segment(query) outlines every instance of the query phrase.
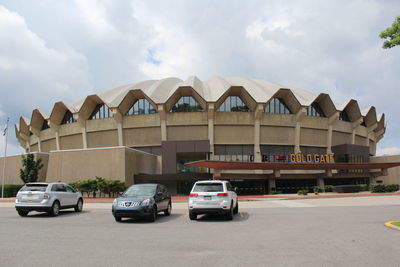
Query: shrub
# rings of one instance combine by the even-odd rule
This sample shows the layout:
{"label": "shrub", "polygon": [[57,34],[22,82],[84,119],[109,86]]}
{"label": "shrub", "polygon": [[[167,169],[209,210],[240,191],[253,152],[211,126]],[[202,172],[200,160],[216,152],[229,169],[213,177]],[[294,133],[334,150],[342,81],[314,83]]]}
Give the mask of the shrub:
{"label": "shrub", "polygon": [[94,179],[90,179],[71,183],[72,186],[83,193],[87,193],[87,196],[90,197],[91,193],[94,198],[95,198],[98,191],[101,195],[102,192],[105,196],[107,193],[109,197],[113,197],[117,193],[123,192],[127,188],[124,182],[117,180],[107,180],[103,178],[95,176],[97,177]]}
{"label": "shrub", "polygon": [[376,193],[393,192],[398,191],[399,189],[399,185],[397,184],[371,184],[370,187],[371,192]]}
{"label": "shrub", "polygon": [[369,191],[370,189],[368,184],[360,184],[360,191]]}
{"label": "shrub", "polygon": [[298,190],[297,194],[300,195],[307,195],[308,194],[308,190],[306,189],[302,189],[304,190]]}
{"label": "shrub", "polygon": [[[11,184],[5,184],[4,187],[4,197],[15,197],[17,193],[19,190],[23,185]],[[0,184],[0,193],[1,191],[2,186]]]}
{"label": "shrub", "polygon": [[322,192],[322,188],[319,186],[314,186],[313,188],[313,192],[316,193],[321,193]]}
{"label": "shrub", "polygon": [[271,189],[271,194],[282,194],[282,191],[272,190]]}
{"label": "shrub", "polygon": [[334,192],[334,186],[332,185],[325,185],[324,188],[325,192]]}

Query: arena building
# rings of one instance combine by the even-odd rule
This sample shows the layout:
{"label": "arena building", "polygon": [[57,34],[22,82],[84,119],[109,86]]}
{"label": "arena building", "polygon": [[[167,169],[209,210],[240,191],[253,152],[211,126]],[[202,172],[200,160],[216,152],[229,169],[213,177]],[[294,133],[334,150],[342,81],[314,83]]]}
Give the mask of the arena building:
{"label": "arena building", "polygon": [[[292,192],[317,185],[364,184],[390,179],[388,160],[375,158],[377,144],[385,132],[385,118],[384,114],[377,116],[374,106],[361,111],[357,101],[352,99],[343,104],[336,104],[327,93],[316,94],[300,89],[255,79],[214,77],[205,82],[195,77],[191,77],[184,81],[177,78],[145,81],[122,86],[97,94],[88,96],[72,105],[61,102],[56,102],[49,116],[38,109],[33,110],[31,119],[21,117],[15,129],[17,138],[24,149],[43,159],[44,165],[40,175],[41,180],[70,182],[97,177],[123,180],[129,185],[134,183],[155,181],[166,184],[174,194],[186,194],[195,180],[216,177],[229,180],[239,188],[239,194],[263,194],[273,191]],[[8,183],[19,183],[18,172],[20,155],[9,159],[11,166],[7,171]],[[228,166],[214,165],[221,162],[237,164]]]}

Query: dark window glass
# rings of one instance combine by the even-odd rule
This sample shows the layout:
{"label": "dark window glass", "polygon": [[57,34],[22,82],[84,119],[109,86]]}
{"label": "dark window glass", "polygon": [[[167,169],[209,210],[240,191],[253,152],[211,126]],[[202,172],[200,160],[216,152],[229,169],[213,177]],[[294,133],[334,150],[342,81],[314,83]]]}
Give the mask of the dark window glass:
{"label": "dark window glass", "polygon": [[196,184],[196,185],[193,190],[193,192],[223,192],[223,186],[222,184],[210,183],[202,183],[200,184]]}
{"label": "dark window glass", "polygon": [[339,116],[339,120],[343,121],[347,121],[350,122],[350,120],[346,111],[344,110],[342,111],[341,111]]}
{"label": "dark window glass", "polygon": [[239,96],[228,96],[218,109],[217,111],[222,112],[249,112],[250,110],[242,100]]}
{"label": "dark window glass", "polygon": [[147,99],[143,98],[144,99],[138,99],[127,112],[125,115],[133,115],[148,114],[152,114],[157,113],[155,108],[151,105]]}
{"label": "dark window glass", "polygon": [[48,185],[46,184],[28,184],[24,186],[19,190],[22,191],[36,191],[45,192]]}
{"label": "dark window glass", "polygon": [[199,112],[203,111],[203,109],[199,103],[191,96],[182,96],[172,108],[170,112]]}
{"label": "dark window glass", "polygon": [[268,113],[277,114],[291,114],[290,110],[287,107],[282,99],[278,98],[273,98],[266,106],[264,109],[264,112]]}
{"label": "dark window glass", "polygon": [[104,104],[98,104],[94,110],[92,114],[89,119],[90,120],[101,119],[106,118],[110,118],[114,115],[112,115],[112,111]]}
{"label": "dark window glass", "polygon": [[62,124],[68,124],[76,122],[76,120],[74,118],[72,113],[68,110],[67,110],[65,114],[61,123]]}
{"label": "dark window glass", "polygon": [[44,130],[49,128],[49,126],[46,120],[44,120],[42,125],[41,130]]}
{"label": "dark window glass", "polygon": [[313,102],[307,109],[307,111],[306,115],[308,116],[321,117],[325,117],[325,115],[322,109],[318,103],[317,102]]}

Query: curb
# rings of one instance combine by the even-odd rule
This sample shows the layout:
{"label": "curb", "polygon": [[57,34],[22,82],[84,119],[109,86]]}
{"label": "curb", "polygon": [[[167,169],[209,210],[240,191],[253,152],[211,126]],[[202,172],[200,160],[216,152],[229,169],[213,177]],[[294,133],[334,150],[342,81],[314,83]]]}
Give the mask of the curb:
{"label": "curb", "polygon": [[385,223],[384,224],[384,225],[390,228],[400,231],[400,227],[393,224],[391,223],[395,222],[399,222],[397,221],[390,221]]}

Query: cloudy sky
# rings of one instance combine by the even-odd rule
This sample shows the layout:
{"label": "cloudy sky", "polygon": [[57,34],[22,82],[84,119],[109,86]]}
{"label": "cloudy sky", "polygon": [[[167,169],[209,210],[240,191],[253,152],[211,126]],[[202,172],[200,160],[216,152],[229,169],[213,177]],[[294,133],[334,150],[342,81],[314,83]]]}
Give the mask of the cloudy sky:
{"label": "cloudy sky", "polygon": [[[20,116],[31,117],[32,109],[39,108],[49,115],[55,102],[73,103],[87,95],[125,84],[150,79],[159,79],[172,76],[184,79],[194,74],[204,81],[215,75],[230,77],[236,76],[261,79],[297,87],[317,93],[326,92],[338,103],[346,103],[353,98],[357,100],[362,109],[375,105],[378,114],[385,113],[388,124],[386,135],[378,145],[378,154],[400,154],[400,117],[399,113],[400,85],[400,47],[385,50],[381,48],[383,42],[378,36],[381,31],[388,27],[400,13],[400,1],[361,1],[341,0],[323,1],[259,1],[188,1],[170,1],[56,0],[19,1],[15,0],[0,0],[0,124],[4,124],[8,115],[13,126]],[[17,154],[23,151],[18,145],[11,125],[8,154]],[[4,138],[0,138],[0,155],[4,150]]]}

